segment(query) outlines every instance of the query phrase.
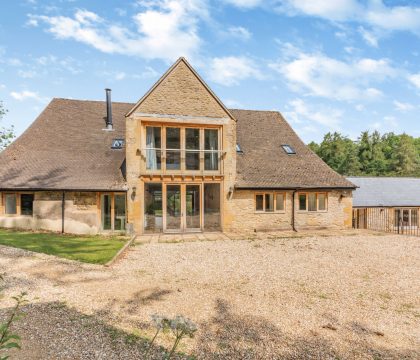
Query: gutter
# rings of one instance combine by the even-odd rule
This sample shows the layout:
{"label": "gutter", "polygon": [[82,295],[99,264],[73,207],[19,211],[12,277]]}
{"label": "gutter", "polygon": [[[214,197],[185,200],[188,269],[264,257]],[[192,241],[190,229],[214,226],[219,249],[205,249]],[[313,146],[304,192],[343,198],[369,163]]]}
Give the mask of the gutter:
{"label": "gutter", "polygon": [[291,223],[293,231],[296,232],[297,232],[295,225],[295,195],[298,190],[299,189],[295,189],[292,194],[292,223]]}
{"label": "gutter", "polygon": [[62,228],[61,233],[64,233],[64,229],[65,223],[64,224],[65,218],[65,193],[63,190],[62,195]]}

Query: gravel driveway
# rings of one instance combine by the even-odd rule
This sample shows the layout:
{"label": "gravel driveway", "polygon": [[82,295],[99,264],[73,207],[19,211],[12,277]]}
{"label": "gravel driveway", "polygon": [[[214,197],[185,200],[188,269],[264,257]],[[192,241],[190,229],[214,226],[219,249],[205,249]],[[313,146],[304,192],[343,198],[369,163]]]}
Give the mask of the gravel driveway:
{"label": "gravel driveway", "polygon": [[[0,314],[11,305],[8,297],[21,291],[28,291],[31,304],[26,308],[27,316],[16,326],[23,339],[23,350],[12,354],[15,359],[143,359],[146,347],[143,339],[153,337],[149,315],[156,313],[169,315],[184,314],[199,325],[196,338],[184,342],[181,350],[200,359],[367,359],[414,359],[420,357],[420,239],[393,235],[375,236],[362,233],[354,236],[287,238],[264,240],[240,240],[145,244],[136,246],[110,268],[79,263],[0,246],[0,272],[6,272],[7,287],[0,302]],[[162,358],[162,351],[157,347],[149,351],[148,358]],[[166,334],[157,343],[167,347],[172,343]]]}

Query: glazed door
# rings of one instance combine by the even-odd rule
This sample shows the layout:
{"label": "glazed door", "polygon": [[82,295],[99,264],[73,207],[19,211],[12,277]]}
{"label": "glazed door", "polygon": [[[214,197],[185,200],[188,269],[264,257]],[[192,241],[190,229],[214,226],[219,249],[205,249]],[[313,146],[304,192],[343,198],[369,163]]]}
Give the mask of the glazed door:
{"label": "glazed door", "polygon": [[201,231],[201,196],[200,185],[195,184],[193,185],[185,185],[185,213],[184,211],[185,217],[184,221],[186,231]]}
{"label": "glazed door", "polygon": [[180,232],[182,229],[182,213],[181,208],[182,210],[181,191],[181,185],[167,185],[166,188],[166,225],[165,229],[169,232]]}
{"label": "glazed door", "polygon": [[201,202],[201,186],[198,184],[166,184],[165,207],[165,232],[184,232],[201,231],[201,226],[202,209]]}

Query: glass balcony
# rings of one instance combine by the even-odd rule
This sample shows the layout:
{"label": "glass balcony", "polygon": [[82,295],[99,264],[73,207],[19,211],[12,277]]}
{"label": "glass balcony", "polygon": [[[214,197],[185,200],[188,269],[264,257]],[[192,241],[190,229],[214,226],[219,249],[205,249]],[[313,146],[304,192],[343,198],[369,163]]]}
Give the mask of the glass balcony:
{"label": "glass balcony", "polygon": [[218,150],[204,150],[172,149],[150,148],[146,148],[141,151],[144,155],[146,173],[151,174],[161,174],[182,173],[220,175],[222,172],[222,163],[223,157],[222,151]]}

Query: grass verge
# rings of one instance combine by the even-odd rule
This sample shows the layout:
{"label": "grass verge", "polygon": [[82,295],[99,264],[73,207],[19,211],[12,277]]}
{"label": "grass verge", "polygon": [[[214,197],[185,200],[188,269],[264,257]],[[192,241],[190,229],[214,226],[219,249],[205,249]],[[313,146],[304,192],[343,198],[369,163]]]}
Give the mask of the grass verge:
{"label": "grass verge", "polygon": [[104,236],[96,235],[92,236],[82,235],[75,235],[51,233],[39,233],[33,232],[15,231],[0,229],[0,245],[4,245],[56,256],[88,263],[99,264],[104,264],[111,260],[116,253],[123,247],[127,239],[122,236]]}

